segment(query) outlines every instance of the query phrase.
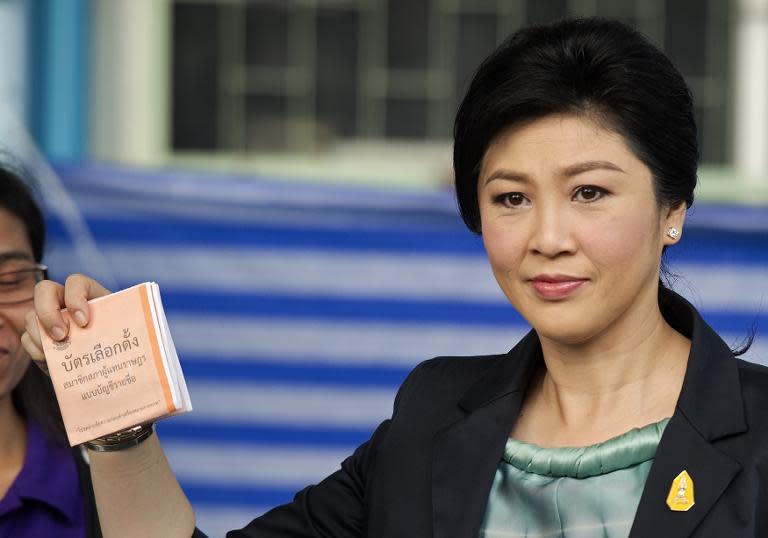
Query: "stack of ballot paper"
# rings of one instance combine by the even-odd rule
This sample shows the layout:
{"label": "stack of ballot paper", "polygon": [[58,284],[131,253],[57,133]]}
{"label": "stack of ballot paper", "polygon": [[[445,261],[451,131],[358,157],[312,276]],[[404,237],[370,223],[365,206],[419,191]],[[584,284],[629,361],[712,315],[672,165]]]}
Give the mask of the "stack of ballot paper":
{"label": "stack of ballot paper", "polygon": [[40,326],[43,348],[70,444],[75,445],[134,426],[192,410],[191,401],[168,326],[156,283],[144,283],[89,301],[89,323],[81,328],[71,319],[66,309],[61,311],[69,323],[69,334],[64,341],[53,341]]}

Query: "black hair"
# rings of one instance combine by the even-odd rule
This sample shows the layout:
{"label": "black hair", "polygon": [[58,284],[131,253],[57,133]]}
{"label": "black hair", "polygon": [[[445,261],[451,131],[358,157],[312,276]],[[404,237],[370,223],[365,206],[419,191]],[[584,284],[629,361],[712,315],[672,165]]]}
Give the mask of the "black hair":
{"label": "black hair", "polygon": [[[19,413],[26,419],[31,419],[38,423],[48,438],[62,444],[66,444],[66,434],[53,387],[50,378],[31,362],[24,375],[17,386],[12,391],[12,400]],[[27,177],[24,171],[6,166],[0,166],[0,207],[19,219],[25,227],[25,231],[36,262],[41,263],[45,246],[46,228],[43,214],[31,191],[23,179]]]}
{"label": "black hair", "polygon": [[462,218],[471,231],[481,233],[477,190],[480,167],[488,145],[502,130],[554,114],[574,114],[589,117],[620,134],[637,156],[651,170],[657,201],[661,207],[671,207],[683,202],[689,208],[694,200],[699,153],[692,95],[682,76],[665,55],[639,32],[620,22],[601,18],[565,20],[519,30],[499,46],[479,67],[458,110],[454,127],[454,167],[457,198]]}
{"label": "black hair", "polygon": [[27,238],[36,262],[41,262],[45,245],[46,235],[46,228],[43,213],[23,179],[27,174],[21,170],[16,170],[6,165],[0,167],[0,208],[4,209],[24,223]]}

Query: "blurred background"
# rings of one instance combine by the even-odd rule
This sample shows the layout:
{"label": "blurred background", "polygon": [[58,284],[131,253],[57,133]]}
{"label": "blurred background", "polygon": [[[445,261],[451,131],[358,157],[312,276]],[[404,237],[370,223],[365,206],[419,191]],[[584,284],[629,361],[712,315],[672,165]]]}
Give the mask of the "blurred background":
{"label": "blurred background", "polygon": [[33,170],[36,189],[48,212],[51,238],[46,260],[56,279],[76,270],[94,275],[115,289],[151,279],[159,283],[196,412],[158,425],[172,463],[197,510],[200,527],[215,537],[292,496],[297,489],[326,475],[390,413],[394,391],[414,364],[436,355],[504,352],[527,330],[523,320],[505,303],[486,265],[480,240],[463,228],[450,189],[452,116],[476,66],[502,39],[521,26],[574,15],[603,15],[632,23],[662,47],[687,78],[695,97],[703,160],[698,197],[680,245],[669,253],[677,288],[701,308],[708,321],[734,346],[756,326],[759,335],[747,359],[768,361],[766,301],[768,297],[768,0],[0,0],[0,150]]}

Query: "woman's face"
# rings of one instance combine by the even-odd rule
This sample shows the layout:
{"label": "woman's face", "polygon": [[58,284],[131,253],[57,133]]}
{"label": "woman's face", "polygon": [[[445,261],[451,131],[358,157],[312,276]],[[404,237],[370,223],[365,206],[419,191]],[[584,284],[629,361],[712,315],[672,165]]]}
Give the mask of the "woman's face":
{"label": "woman's face", "polygon": [[682,229],[685,208],[683,204],[672,210],[660,209],[656,201],[650,170],[634,155],[621,136],[584,117],[565,115],[554,115],[502,132],[487,149],[479,175],[478,194],[483,239],[495,277],[508,299],[542,337],[569,344],[583,344],[624,322],[631,328],[657,311],[657,287],[662,246],[675,242],[665,234],[670,226]]}
{"label": "woman's face", "polygon": [[[12,305],[6,305],[0,304],[0,399],[6,398],[21,380],[29,364],[30,359],[23,349],[20,343],[20,337],[24,330],[26,313],[32,306],[32,300]],[[35,263],[31,247],[27,239],[25,226],[21,220],[6,210],[0,208],[0,274],[20,269],[33,267]],[[2,284],[3,280],[0,276],[0,301],[4,300]],[[29,297],[33,296],[30,290]]]}

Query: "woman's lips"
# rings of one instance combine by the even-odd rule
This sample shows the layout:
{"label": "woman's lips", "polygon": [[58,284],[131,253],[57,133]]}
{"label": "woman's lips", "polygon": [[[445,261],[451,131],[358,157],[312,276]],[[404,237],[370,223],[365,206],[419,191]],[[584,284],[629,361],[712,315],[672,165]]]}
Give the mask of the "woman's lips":
{"label": "woman's lips", "polygon": [[530,281],[533,288],[539,296],[548,299],[560,299],[568,296],[582,286],[588,280],[574,277],[561,277],[536,277]]}

